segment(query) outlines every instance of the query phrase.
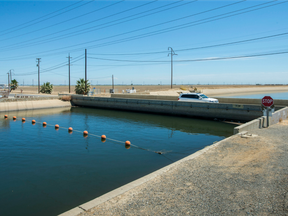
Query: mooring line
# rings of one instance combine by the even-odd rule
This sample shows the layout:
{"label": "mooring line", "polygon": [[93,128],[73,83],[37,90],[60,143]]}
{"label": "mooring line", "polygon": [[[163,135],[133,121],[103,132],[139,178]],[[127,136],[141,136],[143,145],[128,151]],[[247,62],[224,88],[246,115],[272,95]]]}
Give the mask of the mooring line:
{"label": "mooring line", "polygon": [[[155,151],[148,149],[143,148],[132,144],[129,145],[135,148],[139,148],[138,149],[147,151],[162,155],[165,153],[160,151]],[[114,142],[121,143],[119,144],[123,145],[123,141],[118,140],[110,138],[106,138],[106,140],[108,140]],[[102,137],[100,136],[95,134],[89,133],[90,136],[94,136],[100,138]],[[83,133],[83,131],[81,131],[73,129],[73,132]],[[64,129],[68,130],[70,128],[62,127],[59,126],[58,128],[60,129]],[[55,125],[50,124],[46,123],[47,126],[55,127]],[[35,123],[39,124],[43,124],[43,121],[42,123],[37,121]]]}

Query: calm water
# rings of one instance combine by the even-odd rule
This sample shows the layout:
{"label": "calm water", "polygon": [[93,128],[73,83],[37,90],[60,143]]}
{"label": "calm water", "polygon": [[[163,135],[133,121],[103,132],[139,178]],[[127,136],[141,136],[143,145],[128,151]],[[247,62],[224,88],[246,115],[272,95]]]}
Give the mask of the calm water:
{"label": "calm water", "polygon": [[[127,183],[169,164],[232,134],[233,126],[225,123],[187,118],[163,116],[157,115],[85,108],[72,108],[68,109],[38,110],[14,113],[9,113],[9,120],[0,119],[0,171],[1,175],[0,182],[0,191],[1,215],[43,215],[56,215],[75,207]],[[113,142],[108,140],[104,143],[92,134],[100,135],[105,134],[108,138],[119,139],[122,143]],[[70,135],[67,130],[60,128],[57,132],[54,127],[55,123],[65,128],[73,127],[74,132]],[[125,140],[130,140],[132,144],[139,146],[143,149],[133,147],[126,149],[124,144]],[[43,127],[40,123],[44,121],[54,126]],[[88,137],[84,138],[82,133],[85,129],[89,131]],[[18,115],[16,122],[11,119],[12,115]],[[163,151],[163,155],[156,154],[152,151]],[[33,118],[38,122],[34,125],[30,124]],[[26,123],[21,122],[21,117],[26,117]]]}
{"label": "calm water", "polygon": [[233,96],[228,96],[231,98],[246,98],[261,99],[265,96],[270,96],[274,99],[277,99],[288,100],[288,92],[283,92],[281,93],[273,93],[259,94],[249,95]]}

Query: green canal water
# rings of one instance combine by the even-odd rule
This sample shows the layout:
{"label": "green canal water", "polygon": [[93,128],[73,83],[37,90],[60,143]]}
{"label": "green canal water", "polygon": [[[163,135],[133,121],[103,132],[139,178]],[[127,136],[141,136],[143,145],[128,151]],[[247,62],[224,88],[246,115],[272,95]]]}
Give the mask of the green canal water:
{"label": "green canal water", "polygon": [[[220,122],[179,117],[107,110],[87,108],[65,108],[61,109],[39,110],[20,112],[2,113],[9,115],[8,119],[0,118],[0,171],[1,175],[0,182],[0,215],[15,215],[43,216],[57,215],[143,176],[172,163],[232,134],[234,126]],[[104,144],[99,137],[93,135],[103,135],[120,142],[107,140]],[[134,145],[127,149],[124,144],[127,139]],[[82,133],[86,129],[90,134],[85,138]],[[72,127],[74,130],[72,134],[68,133],[67,127]],[[55,131],[54,124],[59,124],[61,128]],[[12,115],[17,115],[17,120],[13,122]],[[44,121],[48,124],[46,128],[41,125]],[[32,119],[37,120],[35,125],[31,124]],[[26,122],[22,123],[21,118],[26,117]],[[163,154],[156,154],[160,150]]]}

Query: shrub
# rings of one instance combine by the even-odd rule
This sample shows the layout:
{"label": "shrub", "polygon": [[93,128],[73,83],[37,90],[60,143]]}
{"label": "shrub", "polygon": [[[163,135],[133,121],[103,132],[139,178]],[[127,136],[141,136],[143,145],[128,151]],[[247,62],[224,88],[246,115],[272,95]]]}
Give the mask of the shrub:
{"label": "shrub", "polygon": [[45,84],[44,82],[42,86],[41,84],[40,92],[42,93],[51,94],[53,89],[53,85],[51,84],[49,83],[51,82],[46,82]]}
{"label": "shrub", "polygon": [[85,81],[82,77],[81,79],[77,80],[76,84],[75,89],[76,94],[82,94],[86,95],[88,92],[90,88],[90,84],[87,79],[87,88],[85,91]]}
{"label": "shrub", "polygon": [[11,86],[10,84],[11,88],[10,86],[11,90],[16,90],[18,86],[18,83],[16,79],[12,79],[14,80],[11,80]]}

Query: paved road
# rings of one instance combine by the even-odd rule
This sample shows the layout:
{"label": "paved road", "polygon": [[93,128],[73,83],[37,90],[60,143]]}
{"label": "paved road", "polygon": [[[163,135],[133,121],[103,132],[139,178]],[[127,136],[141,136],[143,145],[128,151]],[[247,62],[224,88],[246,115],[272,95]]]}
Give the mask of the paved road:
{"label": "paved road", "polygon": [[222,143],[198,157],[180,164],[159,176],[123,194],[103,203],[84,213],[79,214],[82,216],[101,215],[288,215],[288,159],[287,155],[288,149],[288,128],[287,119],[281,123],[274,125],[266,129],[256,130],[252,132],[258,136],[247,137],[238,135],[231,138]]}

